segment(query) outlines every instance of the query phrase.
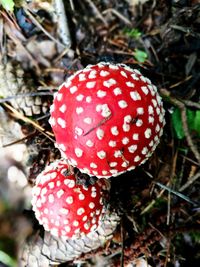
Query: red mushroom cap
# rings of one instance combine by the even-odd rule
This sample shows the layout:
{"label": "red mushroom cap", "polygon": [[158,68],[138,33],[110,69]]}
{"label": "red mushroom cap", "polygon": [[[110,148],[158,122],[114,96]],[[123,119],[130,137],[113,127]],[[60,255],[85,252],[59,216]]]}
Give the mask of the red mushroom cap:
{"label": "red mushroom cap", "polygon": [[84,234],[87,234],[95,230],[98,226],[99,220],[103,213],[103,203],[104,201],[103,190],[108,190],[108,183],[103,179],[98,180],[98,182],[91,186],[85,187],[82,185],[76,185],[76,179],[74,175],[69,173],[68,165],[63,161],[56,161],[48,166],[36,179],[36,184],[33,190],[33,196],[32,200],[33,210],[35,211],[35,215],[39,222],[43,226],[46,231],[50,231],[53,235],[65,237],[69,238],[74,237],[78,237]]}
{"label": "red mushroom cap", "polygon": [[142,75],[138,70],[134,70],[123,64],[119,64],[99,63],[100,64],[87,66],[86,68],[77,72],[66,81],[60,88],[55,97],[54,102],[51,108],[51,114],[50,123],[55,135],[58,148],[62,151],[63,156],[74,166],[77,166],[82,172],[99,177],[106,177],[115,176],[132,169],[146,161],[152,154],[158,144],[163,131],[164,122],[164,111],[161,98],[157,92],[157,88],[152,84],[150,80]]}

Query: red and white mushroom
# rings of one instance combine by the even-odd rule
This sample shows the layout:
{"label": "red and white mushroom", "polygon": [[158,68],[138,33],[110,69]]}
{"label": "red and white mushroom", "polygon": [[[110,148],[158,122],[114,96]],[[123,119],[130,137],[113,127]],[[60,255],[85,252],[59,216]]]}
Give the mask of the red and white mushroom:
{"label": "red and white mushroom", "polygon": [[122,64],[100,63],[96,65],[90,65],[69,77],[65,83],[61,85],[52,105],[50,123],[54,132],[58,148],[71,165],[76,166],[83,172],[98,177],[105,177],[116,176],[145,162],[152,154],[159,142],[163,132],[164,120],[164,111],[161,98],[158,93],[156,88],[149,79],[143,76],[139,71]]}
{"label": "red and white mushroom", "polygon": [[69,167],[64,160],[58,160],[48,166],[36,179],[36,184],[33,190],[32,204],[35,215],[39,222],[43,226],[46,231],[50,231],[52,235],[65,237],[68,238],[79,237],[95,231],[99,224],[100,218],[103,216],[105,207],[104,204],[105,199],[104,192],[109,190],[109,183],[103,179],[98,180],[95,184],[85,188],[83,185],[76,185],[76,179],[74,175],[69,173]]}

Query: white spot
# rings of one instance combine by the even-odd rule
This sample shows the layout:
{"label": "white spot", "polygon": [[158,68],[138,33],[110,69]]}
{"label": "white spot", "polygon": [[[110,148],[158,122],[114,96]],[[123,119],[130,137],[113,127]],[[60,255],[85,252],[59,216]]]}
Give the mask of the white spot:
{"label": "white spot", "polygon": [[104,131],[101,129],[97,129],[96,134],[98,139],[101,140],[103,139],[104,135]]}
{"label": "white spot", "polygon": [[93,79],[97,77],[96,76],[97,71],[96,70],[92,70],[89,74],[88,77],[89,79]]}
{"label": "white spot", "polygon": [[109,68],[114,70],[118,70],[120,68],[118,66],[113,64],[109,64]]}
{"label": "white spot", "polygon": [[49,212],[49,211],[46,207],[44,210],[45,215],[46,214],[50,213]]}
{"label": "white spot", "polygon": [[85,199],[85,195],[81,193],[80,193],[78,197],[79,197],[79,200],[84,200]]}
{"label": "white spot", "polygon": [[149,91],[148,87],[146,86],[142,86],[141,89],[145,95],[148,95]]}
{"label": "white spot", "polygon": [[102,111],[101,114],[103,117],[107,117],[111,115],[111,111],[108,106],[107,104],[103,104],[101,107]]}
{"label": "white spot", "polygon": [[126,132],[130,131],[130,125],[125,123],[124,125],[123,123],[123,128],[124,132]]}
{"label": "white spot", "polygon": [[82,101],[84,97],[84,95],[80,94],[77,96],[76,97],[77,102],[78,101]]}
{"label": "white spot", "polygon": [[157,106],[157,101],[154,99],[150,100],[152,101],[154,107],[156,108]]}
{"label": "white spot", "polygon": [[134,153],[137,149],[137,145],[132,145],[128,147],[128,149],[130,153]]}
{"label": "white spot", "polygon": [[62,198],[61,197],[64,193],[64,192],[61,188],[57,193],[58,198]]}
{"label": "white spot", "polygon": [[147,83],[147,78],[142,75],[141,75],[140,79],[145,83]]}
{"label": "white spot", "polygon": [[141,127],[143,125],[143,121],[140,119],[139,118],[136,122],[136,126],[139,127]]}
{"label": "white spot", "polygon": [[78,90],[77,86],[74,86],[70,88],[70,93],[73,94]]}
{"label": "white spot", "polygon": [[50,117],[49,122],[51,126],[55,126],[56,125],[56,121],[54,117]]}
{"label": "white spot", "polygon": [[140,115],[144,114],[144,108],[140,107],[138,108],[137,109],[137,114]]}
{"label": "white spot", "polygon": [[60,222],[58,221],[56,221],[55,224],[56,226],[60,226]]}
{"label": "white spot", "polygon": [[101,77],[105,77],[110,74],[108,71],[101,70],[100,73],[100,75]]}
{"label": "white spot", "polygon": [[114,157],[117,158],[122,156],[122,152],[120,150],[116,150],[114,153]]}
{"label": "white spot", "polygon": [[76,166],[77,166],[77,163],[75,159],[71,158],[70,157],[69,161],[71,165]]}
{"label": "white spot", "polygon": [[109,163],[110,167],[116,167],[117,166],[117,162],[111,162]]}
{"label": "white spot", "polygon": [[116,142],[111,140],[111,142],[110,140],[108,144],[110,147],[114,147],[118,144]]}
{"label": "white spot", "polygon": [[90,172],[91,171],[87,168],[83,168],[82,172],[83,171],[85,173],[89,174]]}
{"label": "white spot", "polygon": [[71,230],[70,226],[65,226],[65,228],[64,228],[67,233],[69,233]]}
{"label": "white spot", "polygon": [[154,122],[154,117],[153,116],[149,116],[148,118],[148,122],[153,124]]}
{"label": "white spot", "polygon": [[50,194],[48,197],[49,202],[52,203],[54,202],[54,198],[53,194]]}
{"label": "white spot", "polygon": [[73,226],[78,227],[79,226],[79,222],[78,221],[74,221],[73,224]]}
{"label": "white spot", "polygon": [[92,99],[91,96],[87,96],[86,98],[86,102],[89,103],[91,103]]}
{"label": "white spot", "polygon": [[120,73],[123,77],[128,78],[128,77],[125,71],[120,71]]}
{"label": "white spot", "polygon": [[139,77],[135,74],[137,73],[133,73],[132,75],[131,73],[131,77],[134,79],[132,80],[139,80]]}
{"label": "white spot", "polygon": [[104,86],[109,88],[117,83],[116,80],[115,80],[111,78],[111,79],[108,80],[103,82],[103,84]]}
{"label": "white spot", "polygon": [[79,76],[79,81],[83,81],[86,80],[85,74],[84,73],[80,73]]}
{"label": "white spot", "polygon": [[91,197],[94,198],[97,196],[97,193],[93,191],[91,194]]}
{"label": "white spot", "polygon": [[73,188],[75,185],[75,181],[70,179],[65,179],[64,182],[64,184],[68,186],[69,188]]}
{"label": "white spot", "polygon": [[55,187],[55,183],[53,182],[49,182],[51,183],[48,183],[49,188],[52,189]]}
{"label": "white spot", "polygon": [[122,100],[118,101],[118,103],[119,107],[123,109],[127,107],[128,105],[126,101]]}
{"label": "white spot", "polygon": [[141,72],[137,69],[133,69],[133,70],[136,74],[141,75]]}
{"label": "white spot", "polygon": [[107,175],[109,173],[107,171],[103,170],[102,173],[103,175]]}
{"label": "white spot", "polygon": [[92,202],[89,203],[89,208],[92,209],[95,207],[95,204]]}
{"label": "white spot", "polygon": [[145,155],[148,153],[148,148],[146,147],[144,147],[141,152],[144,156]]}
{"label": "white spot", "polygon": [[86,119],[85,117],[83,121],[87,124],[91,124],[92,123],[92,119],[90,117],[86,117]]}
{"label": "white spot", "polygon": [[94,143],[90,140],[88,140],[87,139],[86,144],[88,147],[93,147]]}
{"label": "white spot", "polygon": [[58,236],[58,229],[56,228],[52,228],[51,230],[51,234],[55,236]]}
{"label": "white spot", "polygon": [[63,94],[62,93],[58,93],[56,96],[57,100],[60,101],[62,100],[63,96]]}
{"label": "white spot", "polygon": [[134,159],[134,162],[137,162],[141,160],[142,159],[138,156],[137,155]]}
{"label": "white spot", "polygon": [[154,137],[154,141],[157,142],[159,141],[159,137],[157,135]]}
{"label": "white spot", "polygon": [[125,168],[129,165],[129,162],[125,161],[124,161],[121,166]]}
{"label": "white spot", "polygon": [[96,164],[92,162],[91,164],[90,162],[90,167],[93,168],[97,168],[97,165]]}
{"label": "white spot", "polygon": [[63,222],[65,225],[68,224],[69,224],[69,220],[65,219]]}
{"label": "white spot", "polygon": [[115,96],[122,94],[122,93],[121,89],[117,87],[117,89],[116,87],[113,91]]}
{"label": "white spot", "polygon": [[82,219],[82,221],[86,221],[87,220],[87,216],[85,215]]}
{"label": "white spot", "polygon": [[98,152],[97,151],[97,155],[100,159],[104,159],[106,156],[106,152],[102,150]]}
{"label": "white spot", "polygon": [[86,224],[85,222],[84,227],[86,230],[89,230],[90,226],[87,222]]}
{"label": "white spot", "polygon": [[58,188],[61,184],[61,181],[57,181],[56,184]]}
{"label": "white spot", "polygon": [[155,130],[157,132],[161,131],[160,130],[160,126],[161,125],[157,124]]}
{"label": "white spot", "polygon": [[141,98],[140,94],[136,91],[131,91],[130,94],[131,97],[134,101],[141,100]]}
{"label": "white spot", "polygon": [[133,87],[131,88],[135,87],[135,84],[129,81],[125,83],[127,84],[126,85],[129,87]]}
{"label": "white spot", "polygon": [[102,105],[100,104],[99,103],[96,107],[96,111],[99,112],[102,110]]}
{"label": "white spot", "polygon": [[112,128],[111,126],[111,133],[116,136],[120,133],[119,132],[117,126],[113,126]]}
{"label": "white spot", "polygon": [[78,115],[82,113],[84,110],[82,107],[77,107],[76,110],[76,112]]}
{"label": "white spot", "polygon": [[66,203],[70,204],[74,203],[72,202],[74,201],[72,196],[68,196],[66,199]]}
{"label": "white spot", "polygon": [[83,134],[83,130],[81,128],[77,127],[75,127],[75,133],[80,136]]}
{"label": "white spot", "polygon": [[62,214],[67,215],[69,212],[69,210],[64,208],[61,208],[60,211]]}
{"label": "white spot", "polygon": [[159,107],[157,107],[156,110],[157,115],[159,115],[161,111]]}
{"label": "white spot", "polygon": [[135,134],[137,133],[133,134],[132,139],[135,140],[139,140],[139,134]]}
{"label": "white spot", "polygon": [[95,87],[96,82],[94,81],[90,82],[87,82],[86,84],[86,88],[91,89]]}
{"label": "white spot", "polygon": [[97,91],[97,95],[100,99],[101,98],[105,97],[107,93],[105,92],[107,91],[99,90]]}
{"label": "white spot", "polygon": [[119,171],[115,169],[111,169],[110,172],[112,174],[117,174],[118,172]]}
{"label": "white spot", "polygon": [[149,128],[148,127],[144,133],[145,136],[148,140],[151,136],[151,129]]}
{"label": "white spot", "polygon": [[152,106],[150,104],[148,107],[148,113],[150,114],[154,114],[154,110]]}
{"label": "white spot", "polygon": [[151,147],[154,145],[154,141],[152,140],[149,144],[150,148]]}
{"label": "white spot", "polygon": [[164,121],[164,117],[162,113],[159,115],[159,122],[162,123]]}
{"label": "white spot", "polygon": [[61,119],[63,118],[59,118],[58,117],[57,122],[62,128],[66,128],[66,124],[65,120]]}
{"label": "white spot", "polygon": [[59,109],[63,114],[65,112],[67,108],[65,104],[63,104]]}
{"label": "white spot", "polygon": [[125,145],[127,145],[129,142],[129,138],[125,137],[122,139],[122,143]]}
{"label": "white spot", "polygon": [[50,112],[53,112],[55,109],[55,105],[53,103],[50,107]]}
{"label": "white spot", "polygon": [[79,208],[77,211],[77,215],[81,215],[85,212],[84,208]]}
{"label": "white spot", "polygon": [[79,148],[75,148],[75,153],[77,157],[82,157],[83,153],[83,150]]}

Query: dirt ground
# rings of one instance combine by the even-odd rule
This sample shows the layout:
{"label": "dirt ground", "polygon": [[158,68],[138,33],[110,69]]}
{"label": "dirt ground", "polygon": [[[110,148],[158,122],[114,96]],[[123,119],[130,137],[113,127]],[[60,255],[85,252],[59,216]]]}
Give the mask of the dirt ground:
{"label": "dirt ground", "polygon": [[[160,143],[153,155],[144,165],[139,166],[135,170],[111,179],[111,191],[110,196],[111,208],[119,214],[121,219],[112,239],[106,243],[104,247],[82,255],[74,264],[58,257],[53,266],[148,266],[188,266],[200,266],[200,138],[200,1],[174,0],[169,1],[115,0],[52,1],[37,0],[35,1],[16,1],[13,11],[6,10],[5,6],[0,6],[0,165],[0,266],[31,266],[35,267],[52,266],[51,257],[44,256],[41,247],[44,243],[44,231],[35,218],[30,202],[31,190],[37,176],[50,162],[60,158],[60,153],[54,146],[54,136],[49,123],[49,109],[53,99],[53,95],[66,78],[89,64],[95,64],[101,61],[127,64],[132,68],[137,68],[156,85],[163,100],[166,113],[166,123]],[[45,266],[40,263],[41,254],[49,262]],[[34,263],[29,261],[25,255],[34,255]],[[59,242],[56,242],[52,250],[60,250]],[[59,6],[64,2],[64,8]]]}

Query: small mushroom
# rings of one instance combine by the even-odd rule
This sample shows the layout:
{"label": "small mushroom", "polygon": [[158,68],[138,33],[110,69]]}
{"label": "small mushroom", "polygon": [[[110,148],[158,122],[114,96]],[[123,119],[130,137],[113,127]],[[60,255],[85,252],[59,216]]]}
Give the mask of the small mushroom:
{"label": "small mushroom", "polygon": [[157,146],[160,140],[165,122],[163,104],[155,86],[137,70],[129,67],[123,64],[112,64],[103,62],[96,65],[90,65],[69,77],[65,83],[61,85],[54,99],[53,105],[51,107],[51,114],[50,123],[54,132],[58,148],[71,165],[75,166],[82,172],[98,178],[116,176],[127,171],[133,169],[137,166],[144,163],[151,155]]}
{"label": "small mushroom", "polygon": [[64,160],[58,160],[46,167],[46,168],[36,179],[36,184],[33,190],[33,194],[32,203],[36,218],[46,231],[50,231],[51,234],[59,237],[74,238],[79,238],[84,235],[94,232],[100,224],[101,219],[105,212],[106,208],[104,204],[106,197],[104,193],[109,190],[109,185],[108,180],[100,179],[93,185],[86,187],[82,185],[76,185],[76,180],[75,175],[69,172],[69,167]]}

